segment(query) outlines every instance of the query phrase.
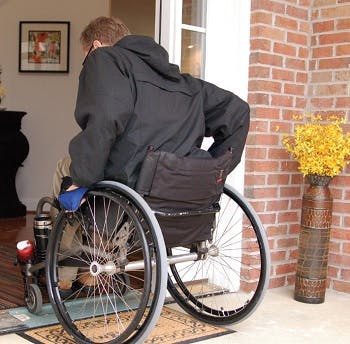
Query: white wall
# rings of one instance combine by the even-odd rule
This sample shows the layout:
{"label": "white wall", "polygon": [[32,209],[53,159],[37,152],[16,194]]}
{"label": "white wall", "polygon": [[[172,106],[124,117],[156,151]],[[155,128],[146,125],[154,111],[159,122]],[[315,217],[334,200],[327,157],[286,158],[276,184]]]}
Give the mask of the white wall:
{"label": "white wall", "polygon": [[[28,112],[22,122],[22,131],[28,139],[30,146],[29,155],[18,172],[16,181],[18,194],[21,201],[27,206],[27,210],[35,210],[37,202],[42,196],[51,195],[52,176],[58,159],[67,153],[68,142],[78,130],[73,117],[79,74],[83,57],[79,42],[80,32],[89,21],[97,16],[109,14],[109,0],[0,0],[0,63],[3,69],[2,82],[9,92],[2,104],[9,110],[22,110]],[[70,73],[18,73],[18,49],[19,21],[36,21],[70,21],[71,25],[70,44]]]}
{"label": "white wall", "polygon": [[229,0],[207,0],[207,17],[206,60],[205,62],[206,66],[205,77],[207,81],[214,83],[225,89],[232,91],[243,99],[247,99],[248,93],[248,79],[250,44],[250,1],[242,0],[235,1]]}
{"label": "white wall", "polygon": [[[206,51],[206,67],[205,76],[206,80],[218,85],[223,88],[231,91],[246,100],[248,96],[248,85],[250,42],[250,1],[242,0],[207,0],[207,28]],[[244,180],[245,160],[243,151],[241,162],[227,178],[227,183],[233,186],[243,193],[244,185]]]}

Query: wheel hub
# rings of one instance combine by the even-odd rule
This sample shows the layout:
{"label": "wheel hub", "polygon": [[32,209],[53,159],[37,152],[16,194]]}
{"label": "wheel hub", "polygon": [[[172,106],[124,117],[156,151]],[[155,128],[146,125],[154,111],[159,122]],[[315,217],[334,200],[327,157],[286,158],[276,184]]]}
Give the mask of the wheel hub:
{"label": "wheel hub", "polygon": [[219,248],[215,245],[211,245],[208,250],[208,254],[211,256],[216,257],[219,255]]}
{"label": "wheel hub", "polygon": [[90,272],[92,276],[97,276],[102,273],[106,273],[108,275],[112,275],[116,273],[117,273],[117,268],[114,262],[113,261],[109,261],[105,263],[107,264],[100,264],[96,261],[93,261],[90,265]]}

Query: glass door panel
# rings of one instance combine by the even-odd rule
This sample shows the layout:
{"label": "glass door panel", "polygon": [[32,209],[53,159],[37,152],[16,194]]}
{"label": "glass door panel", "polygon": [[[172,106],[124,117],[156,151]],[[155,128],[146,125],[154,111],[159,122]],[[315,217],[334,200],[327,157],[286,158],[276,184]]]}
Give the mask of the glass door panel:
{"label": "glass door panel", "polygon": [[206,0],[183,0],[182,9],[182,23],[185,24],[194,26],[205,27],[206,25]]}
{"label": "glass door panel", "polygon": [[188,73],[199,78],[203,78],[205,70],[206,28],[206,9],[207,7],[206,0],[183,0],[182,5],[181,39],[181,71],[184,73]]}
{"label": "glass door panel", "polygon": [[181,55],[181,69],[182,73],[188,73],[195,77],[201,78],[204,74],[205,56],[205,33],[199,32],[182,29]]}

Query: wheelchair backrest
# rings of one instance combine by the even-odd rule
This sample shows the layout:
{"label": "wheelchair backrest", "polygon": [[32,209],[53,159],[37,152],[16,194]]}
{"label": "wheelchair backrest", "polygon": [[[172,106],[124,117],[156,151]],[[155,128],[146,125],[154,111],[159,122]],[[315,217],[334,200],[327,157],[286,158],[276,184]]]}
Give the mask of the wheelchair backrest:
{"label": "wheelchair backrest", "polygon": [[[136,187],[136,191],[143,196],[153,210],[159,212],[168,213],[170,216],[157,216],[159,222],[162,229],[165,241],[168,246],[183,245],[199,241],[210,239],[215,215],[208,212],[219,199],[222,192],[232,159],[232,153],[228,151],[218,158],[179,157],[172,153],[160,151],[150,151],[145,157]],[[173,217],[174,213],[183,215]]]}

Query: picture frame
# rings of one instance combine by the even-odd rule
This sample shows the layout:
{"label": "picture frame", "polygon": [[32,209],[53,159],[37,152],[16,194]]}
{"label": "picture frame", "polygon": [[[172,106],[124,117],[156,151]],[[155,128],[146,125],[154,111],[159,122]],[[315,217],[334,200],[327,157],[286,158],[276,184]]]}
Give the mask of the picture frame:
{"label": "picture frame", "polygon": [[69,73],[69,56],[70,34],[70,22],[66,21],[20,21],[19,26],[19,72],[30,72],[63,73]]}

